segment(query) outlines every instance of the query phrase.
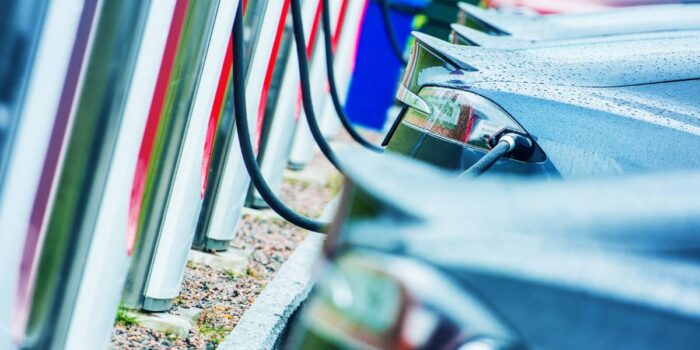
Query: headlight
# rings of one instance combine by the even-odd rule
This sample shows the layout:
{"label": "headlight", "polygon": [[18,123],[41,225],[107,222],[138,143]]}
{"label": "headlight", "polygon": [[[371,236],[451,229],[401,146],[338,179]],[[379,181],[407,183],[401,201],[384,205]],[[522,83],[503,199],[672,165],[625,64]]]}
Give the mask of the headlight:
{"label": "headlight", "polygon": [[456,142],[486,150],[491,148],[490,140],[493,136],[498,134],[505,129],[525,134],[525,130],[520,126],[502,109],[492,102],[478,95],[461,90],[438,87],[424,87],[417,95],[430,106],[431,113],[426,113],[409,107],[402,121],[434,134]]}

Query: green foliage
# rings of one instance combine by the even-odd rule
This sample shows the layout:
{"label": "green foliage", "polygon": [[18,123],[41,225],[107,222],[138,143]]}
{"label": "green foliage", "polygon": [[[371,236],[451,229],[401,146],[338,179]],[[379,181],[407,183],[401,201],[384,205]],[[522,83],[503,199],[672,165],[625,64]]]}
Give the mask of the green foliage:
{"label": "green foliage", "polygon": [[235,280],[240,277],[240,273],[229,270],[224,270],[224,272],[231,281]]}
{"label": "green foliage", "polygon": [[230,330],[226,327],[213,327],[203,324],[198,326],[199,333],[203,336],[211,343],[220,344],[224,339]]}
{"label": "green foliage", "polygon": [[259,272],[252,267],[250,266],[249,265],[246,269],[246,275],[247,275],[255,279],[261,279],[262,277]]}
{"label": "green foliage", "polygon": [[136,325],[137,323],[137,319],[129,314],[127,309],[122,306],[120,306],[117,312],[117,314],[115,320],[115,324],[123,326]]}
{"label": "green foliage", "polygon": [[344,182],[344,178],[341,174],[337,173],[334,174],[330,175],[327,181],[326,186],[329,191],[331,195],[335,195],[341,191]]}

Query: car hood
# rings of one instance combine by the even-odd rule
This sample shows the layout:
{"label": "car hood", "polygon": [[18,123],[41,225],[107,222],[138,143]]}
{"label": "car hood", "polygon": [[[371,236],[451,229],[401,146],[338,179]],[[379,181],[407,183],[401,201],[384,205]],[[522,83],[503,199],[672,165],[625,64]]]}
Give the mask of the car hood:
{"label": "car hood", "polygon": [[460,2],[460,9],[469,17],[501,33],[523,39],[536,40],[547,40],[647,32],[675,30],[700,29],[700,5],[690,4],[657,5],[622,8],[590,13],[541,16],[526,16],[521,14],[482,9],[476,6]]}
{"label": "car hood", "polygon": [[458,69],[447,75],[435,78],[467,85],[473,85],[483,82],[513,82],[567,86],[594,87],[608,87],[638,85],[700,78],[700,32],[685,32],[671,38],[659,37],[646,40],[616,41],[609,41],[550,47],[537,47],[513,50],[465,46],[455,45],[422,33],[414,32],[414,37],[438,56]]}

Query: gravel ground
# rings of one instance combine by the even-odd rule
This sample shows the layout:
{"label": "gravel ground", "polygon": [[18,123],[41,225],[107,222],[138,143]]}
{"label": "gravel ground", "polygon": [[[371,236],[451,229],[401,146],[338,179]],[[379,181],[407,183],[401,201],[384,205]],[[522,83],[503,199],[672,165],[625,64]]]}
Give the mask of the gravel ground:
{"label": "gravel ground", "polygon": [[[214,349],[233,328],[243,314],[306,235],[304,231],[288,223],[275,220],[263,220],[249,216],[244,216],[239,226],[237,238],[231,243],[234,247],[253,252],[245,274],[235,275],[203,265],[189,263],[186,270],[181,294],[176,300],[172,313],[182,308],[197,308],[203,310],[200,316],[196,327],[185,340],[176,336],[153,331],[137,325],[128,325],[128,320],[117,323],[112,333],[112,346],[117,349]],[[323,185],[310,183],[298,180],[285,180],[280,196],[289,205],[307,215],[317,216],[340,187],[340,177],[325,160],[317,156],[308,167],[306,171],[324,171],[329,175],[327,184]]]}
{"label": "gravel ground", "polygon": [[280,198],[291,207],[295,210],[305,215],[313,217],[318,217],[322,212],[325,206],[339,190],[341,182],[340,177],[333,177],[327,185],[322,187],[297,180],[286,180],[283,184],[280,194]]}

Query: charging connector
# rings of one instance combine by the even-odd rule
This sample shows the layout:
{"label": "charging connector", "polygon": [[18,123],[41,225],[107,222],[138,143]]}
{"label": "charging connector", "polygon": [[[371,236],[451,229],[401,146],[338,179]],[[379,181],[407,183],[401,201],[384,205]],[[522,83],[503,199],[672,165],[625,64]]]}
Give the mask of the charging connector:
{"label": "charging connector", "polygon": [[510,156],[519,160],[524,160],[533,154],[535,147],[531,139],[527,136],[520,133],[508,130],[504,130],[490,138],[489,142],[492,146],[491,150],[468,169],[458,176],[461,178],[474,178],[479,176],[491,168],[497,161],[506,156]]}

